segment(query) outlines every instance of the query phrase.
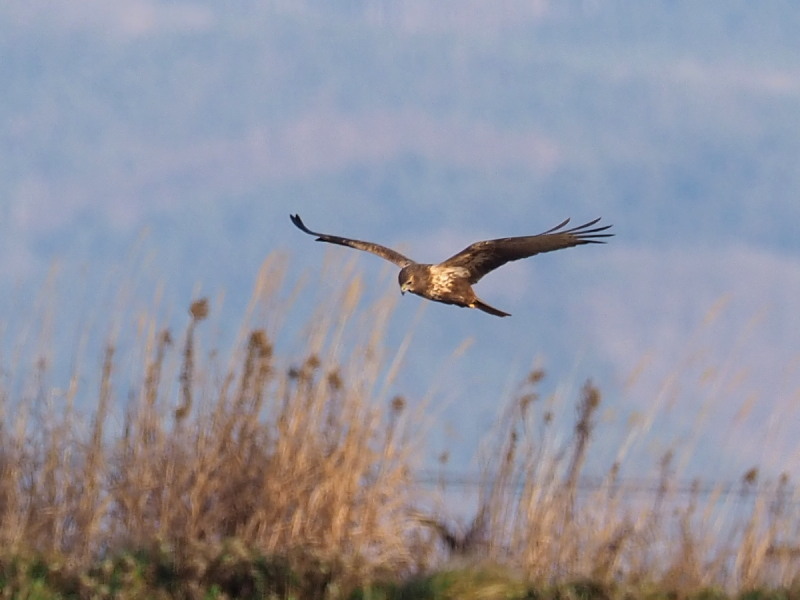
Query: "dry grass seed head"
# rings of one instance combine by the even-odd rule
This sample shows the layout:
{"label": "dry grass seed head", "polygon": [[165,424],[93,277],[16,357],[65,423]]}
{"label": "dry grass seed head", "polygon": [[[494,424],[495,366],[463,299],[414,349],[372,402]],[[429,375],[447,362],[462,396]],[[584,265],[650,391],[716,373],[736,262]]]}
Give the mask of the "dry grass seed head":
{"label": "dry grass seed head", "polygon": [[191,316],[194,321],[201,321],[208,317],[210,309],[210,306],[207,298],[202,298],[191,303],[189,311]]}

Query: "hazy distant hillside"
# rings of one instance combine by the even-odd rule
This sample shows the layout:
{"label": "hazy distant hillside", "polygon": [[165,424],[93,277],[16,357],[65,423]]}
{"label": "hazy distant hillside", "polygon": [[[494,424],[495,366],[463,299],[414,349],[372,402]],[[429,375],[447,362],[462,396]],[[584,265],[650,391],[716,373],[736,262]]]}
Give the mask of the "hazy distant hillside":
{"label": "hazy distant hillside", "polygon": [[[471,221],[452,209],[496,198],[514,215],[525,214],[528,202],[538,205],[545,221],[562,216],[562,204],[591,214],[596,205],[635,217],[634,239],[726,235],[708,223],[718,219],[758,241],[769,231],[771,244],[792,244],[793,217],[800,217],[800,205],[788,191],[798,189],[800,174],[791,157],[800,155],[800,116],[797,112],[800,10],[771,11],[749,3],[558,3],[525,12],[518,3],[489,12],[478,3],[447,3],[435,10],[420,3],[310,3],[291,9],[276,3],[251,3],[232,12],[207,2],[181,5],[132,2],[95,14],[95,3],[59,6],[69,17],[61,24],[57,9],[35,9],[14,1],[5,7],[1,74],[10,84],[0,103],[4,132],[3,195],[13,201],[52,202],[93,212],[99,197],[102,217],[111,221],[139,220],[145,207],[195,206],[227,196],[234,211],[241,196],[256,198],[278,182],[300,181],[309,194],[335,202],[361,198],[362,206],[382,200],[380,221],[388,215],[406,228],[419,220],[412,212],[448,209],[450,220]],[[124,210],[110,206],[121,201],[138,205]],[[489,218],[501,227],[508,217],[496,214]],[[483,31],[481,18],[497,13]]]}

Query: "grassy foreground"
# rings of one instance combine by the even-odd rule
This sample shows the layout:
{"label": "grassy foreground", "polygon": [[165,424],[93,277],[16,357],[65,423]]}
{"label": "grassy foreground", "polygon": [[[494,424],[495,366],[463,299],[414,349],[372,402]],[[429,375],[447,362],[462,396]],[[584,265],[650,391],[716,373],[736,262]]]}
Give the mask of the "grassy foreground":
{"label": "grassy foreground", "polygon": [[[297,339],[303,340],[301,353],[289,356],[274,347],[280,316],[293,299],[281,294],[280,268],[269,262],[261,275],[245,321],[271,322],[273,330],[245,327],[239,345],[226,356],[199,343],[201,329],[212,308],[205,299],[191,303],[186,330],[177,334],[148,319],[139,322],[138,364],[120,358],[115,343],[107,343],[95,384],[76,371],[67,383],[54,381],[48,362],[35,357],[22,389],[3,380],[0,397],[0,598],[277,598],[318,599],[669,598],[800,598],[800,517],[785,478],[723,535],[717,527],[716,504],[705,495],[678,496],[668,453],[658,468],[659,488],[651,502],[631,502],[618,482],[619,464],[610,466],[601,483],[587,493],[579,484],[594,435],[601,392],[588,383],[569,410],[577,409],[571,438],[562,447],[550,444],[552,419],[537,391],[543,372],[532,371],[498,422],[475,517],[465,528],[452,527],[452,515],[424,509],[415,477],[426,417],[401,397],[388,395],[402,359],[383,347],[384,332],[394,302],[386,298],[359,309],[360,283],[357,277],[342,278]],[[742,487],[755,484],[757,471],[744,474]]]}
{"label": "grassy foreground", "polygon": [[662,600],[790,600],[798,597],[798,589],[760,589],[731,594],[715,587],[679,592],[660,585],[630,585],[585,579],[551,584],[533,584],[498,568],[474,567],[455,570],[440,570],[427,575],[408,578],[401,582],[364,584],[346,593],[332,581],[325,569],[300,576],[292,571],[286,559],[266,559],[252,554],[232,541],[216,552],[198,552],[192,564],[177,565],[172,553],[164,551],[126,553],[101,561],[82,572],[72,572],[57,563],[40,558],[25,560],[18,558],[3,564],[2,593],[3,598],[57,599],[62,598],[110,598],[133,599],[188,598],[219,599],[230,598],[253,599],[305,599],[344,597],[356,600],[627,600],[635,599]]}

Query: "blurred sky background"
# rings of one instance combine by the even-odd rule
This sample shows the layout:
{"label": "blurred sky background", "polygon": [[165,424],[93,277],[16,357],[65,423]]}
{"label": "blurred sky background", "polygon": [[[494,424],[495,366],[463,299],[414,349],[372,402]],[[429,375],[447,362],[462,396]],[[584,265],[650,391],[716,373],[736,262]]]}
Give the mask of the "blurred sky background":
{"label": "blurred sky background", "polygon": [[[312,229],[385,243],[423,262],[438,262],[478,239],[538,233],[571,216],[576,224],[601,216],[617,233],[608,245],[575,248],[508,265],[477,284],[482,299],[514,315],[504,319],[406,296],[399,300],[385,342],[390,351],[412,330],[406,363],[392,390],[415,401],[430,390],[437,415],[425,461],[449,450],[452,469],[474,469],[476,448],[493,418],[535,364],[549,373],[542,392],[556,394],[567,437],[576,396],[589,377],[603,390],[599,447],[589,467],[603,473],[615,456],[632,424],[653,421],[628,448],[623,473],[646,476],[670,447],[687,478],[735,479],[754,465],[773,478],[784,472],[800,477],[800,73],[800,8],[795,2],[586,0],[276,0],[227,2],[146,0],[5,0],[0,6],[0,330],[6,389],[36,363],[36,335],[48,335],[53,361],[71,370],[79,353],[99,369],[102,344],[95,346],[86,329],[135,329],[137,309],[148,306],[179,332],[192,298],[210,295],[219,332],[238,328],[262,262],[271,252],[284,252],[291,272],[318,279],[323,263],[347,262],[363,275],[369,294],[396,290],[395,270],[369,254],[315,244],[290,224],[288,214],[298,212]],[[287,346],[302,341],[302,306],[282,327]]]}

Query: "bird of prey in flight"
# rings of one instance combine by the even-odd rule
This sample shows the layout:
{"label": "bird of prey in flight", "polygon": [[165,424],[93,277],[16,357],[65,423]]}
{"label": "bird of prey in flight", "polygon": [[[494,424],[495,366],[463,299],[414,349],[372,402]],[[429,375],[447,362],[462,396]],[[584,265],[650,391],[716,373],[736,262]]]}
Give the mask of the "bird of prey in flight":
{"label": "bird of prey in flight", "polygon": [[409,292],[434,301],[477,309],[496,316],[503,317],[511,315],[487,304],[478,298],[472,287],[486,274],[508,262],[526,258],[537,254],[585,244],[606,243],[603,239],[614,235],[606,232],[612,225],[591,228],[601,219],[599,218],[572,229],[563,229],[570,219],[538,235],[502,238],[476,242],[439,264],[420,264],[393,250],[378,244],[316,232],[308,229],[298,215],[290,215],[292,223],[305,233],[316,236],[316,240],[349,247],[373,253],[401,267],[398,278],[402,293]]}

